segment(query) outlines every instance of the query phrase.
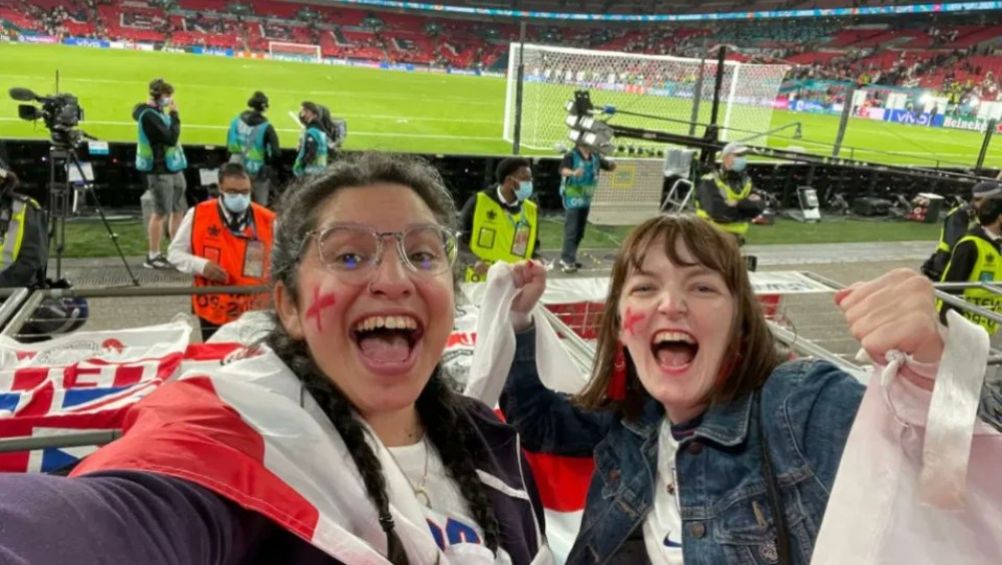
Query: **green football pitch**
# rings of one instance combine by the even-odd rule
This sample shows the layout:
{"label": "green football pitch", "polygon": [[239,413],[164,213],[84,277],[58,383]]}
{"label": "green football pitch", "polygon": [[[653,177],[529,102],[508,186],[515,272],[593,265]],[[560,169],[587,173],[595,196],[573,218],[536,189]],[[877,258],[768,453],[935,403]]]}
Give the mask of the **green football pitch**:
{"label": "green football pitch", "polygon": [[[59,90],[77,95],[86,113],[81,125],[88,133],[109,141],[135,141],[136,127],[131,115],[133,105],[144,100],[149,79],[163,77],[174,85],[183,125],[182,142],[188,144],[223,146],[229,121],[242,109],[253,90],[265,90],[271,101],[270,116],[285,147],[295,147],[300,129],[293,117],[301,101],[311,100],[328,105],[334,114],[347,120],[349,132],[346,148],[445,154],[496,155],[511,153],[511,144],[502,139],[506,86],[504,78],[449,75],[178,54],[0,43],[0,87],[5,91],[12,86],[28,87],[43,95],[55,91],[55,72],[59,71]],[[927,166],[974,165],[983,137],[980,133],[851,119],[844,142],[843,156],[878,162]],[[802,138],[769,137],[770,146],[795,147],[818,153],[830,153],[838,123],[837,117],[775,111],[772,118],[772,127],[800,121]],[[4,94],[0,101],[0,139],[47,137],[44,127],[17,119],[17,103]],[[996,167],[1002,164],[1002,142],[990,145],[986,166]],[[607,103],[612,94],[592,93],[598,104]],[[563,121],[563,109],[556,105],[551,111],[555,121]],[[648,127],[662,127],[660,122],[649,122]],[[538,154],[554,155],[553,149]]]}

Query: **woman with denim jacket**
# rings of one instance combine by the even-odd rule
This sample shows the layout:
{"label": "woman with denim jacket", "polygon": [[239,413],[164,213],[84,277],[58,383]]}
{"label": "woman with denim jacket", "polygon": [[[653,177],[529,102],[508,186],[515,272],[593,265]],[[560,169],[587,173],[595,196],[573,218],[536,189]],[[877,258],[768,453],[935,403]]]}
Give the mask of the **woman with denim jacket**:
{"label": "woman with denim jacket", "polygon": [[[865,389],[853,376],[826,362],[805,360],[784,363],[752,291],[737,245],[726,235],[695,217],[659,216],[638,226],[625,240],[612,270],[610,289],[601,321],[593,378],[575,399],[556,393],[542,385],[537,372],[530,312],[545,288],[545,270],[531,262],[515,266],[515,284],[522,289],[512,306],[517,343],[515,359],[500,403],[508,421],[519,430],[527,449],[571,456],[594,456],[595,467],[577,539],[567,563],[669,563],[684,564],[809,563],[844,446]],[[920,275],[902,269],[836,294],[852,333],[875,360],[894,348],[911,356],[900,376],[929,389],[928,375],[942,354],[943,346],[930,284]]]}

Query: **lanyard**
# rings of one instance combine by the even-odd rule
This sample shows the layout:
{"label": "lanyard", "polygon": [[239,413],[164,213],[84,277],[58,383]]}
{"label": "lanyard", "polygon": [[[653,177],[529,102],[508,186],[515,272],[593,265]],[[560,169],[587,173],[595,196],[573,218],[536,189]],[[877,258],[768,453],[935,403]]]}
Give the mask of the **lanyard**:
{"label": "lanyard", "polygon": [[[217,205],[221,219],[228,230],[237,238],[250,241],[256,241],[259,239],[253,212],[252,208],[249,207],[245,213],[247,216],[245,220],[246,224],[243,230],[239,231],[233,229],[227,215],[227,211],[223,210],[223,205],[221,201],[217,201]],[[245,233],[248,228],[250,230],[250,234]]]}

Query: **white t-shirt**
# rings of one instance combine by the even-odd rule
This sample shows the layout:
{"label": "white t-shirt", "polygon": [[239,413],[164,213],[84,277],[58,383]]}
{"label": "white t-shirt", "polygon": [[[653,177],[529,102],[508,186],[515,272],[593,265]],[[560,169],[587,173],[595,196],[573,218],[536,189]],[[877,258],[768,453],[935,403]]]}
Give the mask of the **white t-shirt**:
{"label": "white t-shirt", "polygon": [[[430,507],[426,506],[424,498],[418,494],[418,498],[432,535],[440,549],[444,550],[451,545],[461,543],[471,543],[484,544],[483,531],[471,516],[467,503],[457,486],[448,475],[436,449],[425,440],[409,446],[388,448],[413,488],[422,484],[422,478],[428,476],[424,483],[424,489],[428,496]],[[425,472],[427,456],[427,476]]]}
{"label": "white t-shirt", "polygon": [[678,445],[672,435],[669,421],[665,418],[660,426],[658,446],[657,469],[653,506],[643,525],[644,539],[650,561],[654,564],[683,565],[682,526],[679,502],[677,498],[678,486],[675,477],[675,456]]}

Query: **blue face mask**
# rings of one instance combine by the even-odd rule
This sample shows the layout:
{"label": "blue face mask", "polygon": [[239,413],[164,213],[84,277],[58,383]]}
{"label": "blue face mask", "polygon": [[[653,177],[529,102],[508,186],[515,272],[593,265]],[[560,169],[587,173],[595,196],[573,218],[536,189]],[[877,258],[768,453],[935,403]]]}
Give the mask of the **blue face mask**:
{"label": "blue face mask", "polygon": [[744,171],[747,165],[747,161],[745,157],[734,157],[732,164],[731,169],[732,170],[739,173]]}
{"label": "blue face mask", "polygon": [[222,193],[223,203],[227,210],[236,214],[240,214],[246,211],[249,207],[251,202],[251,198],[249,194]]}
{"label": "blue face mask", "polygon": [[532,196],[533,192],[533,184],[531,180],[529,181],[520,181],[518,187],[515,192],[516,197],[519,201],[523,201]]}

